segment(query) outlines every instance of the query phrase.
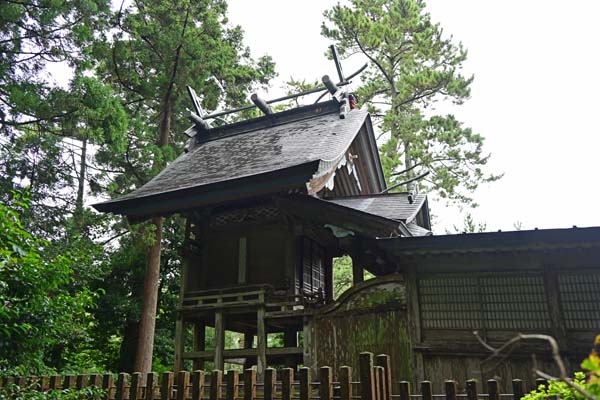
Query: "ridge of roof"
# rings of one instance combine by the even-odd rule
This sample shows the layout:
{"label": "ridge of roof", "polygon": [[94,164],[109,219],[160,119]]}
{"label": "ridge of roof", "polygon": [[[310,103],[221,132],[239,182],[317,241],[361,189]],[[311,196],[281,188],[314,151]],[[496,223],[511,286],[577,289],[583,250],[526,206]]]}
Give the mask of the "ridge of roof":
{"label": "ridge of roof", "polygon": [[207,131],[200,131],[195,137],[198,144],[204,143],[267,128],[270,128],[285,124],[314,118],[325,115],[339,112],[339,104],[334,100],[324,102],[311,104],[293,108],[274,113],[232,123],[213,128]]}

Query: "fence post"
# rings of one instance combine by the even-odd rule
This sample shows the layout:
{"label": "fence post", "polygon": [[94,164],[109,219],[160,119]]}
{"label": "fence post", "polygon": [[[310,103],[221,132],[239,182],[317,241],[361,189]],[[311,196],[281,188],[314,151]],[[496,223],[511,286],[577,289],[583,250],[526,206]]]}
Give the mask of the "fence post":
{"label": "fence post", "polygon": [[164,372],[162,375],[161,387],[160,392],[160,396],[161,400],[170,400],[172,396],[173,385],[174,377],[172,372]]}
{"label": "fence post", "polygon": [[421,390],[422,400],[433,400],[432,391],[432,385],[430,381],[422,381],[421,384]]}
{"label": "fence post", "polygon": [[49,389],[52,390],[60,389],[61,385],[61,376],[54,375],[50,377],[49,385]]}
{"label": "fence post", "polygon": [[375,366],[374,369],[375,391],[375,395],[377,400],[385,400],[385,384],[383,381],[384,379],[383,368],[379,366]]}
{"label": "fence post", "polygon": [[239,397],[238,394],[239,376],[236,370],[228,370],[226,376],[226,400],[235,400]]}
{"label": "fence post", "polygon": [[265,368],[264,387],[264,400],[274,400],[276,396],[275,397],[276,370],[272,368]]}
{"label": "fence post", "polygon": [[256,400],[256,383],[257,371],[254,369],[246,369],[244,372],[244,400]]}
{"label": "fence post", "polygon": [[536,382],[535,390],[537,390],[538,389],[540,385],[544,385],[547,389],[548,385],[548,383],[546,379],[541,378],[537,378],[535,382]]}
{"label": "fence post", "polygon": [[524,393],[523,382],[521,379],[513,379],[512,382],[514,400],[521,400],[522,397],[524,397]]}
{"label": "fence post", "polygon": [[452,380],[446,380],[445,383],[445,394],[446,400],[456,400],[457,388],[456,381]]}
{"label": "fence post", "polygon": [[157,375],[153,372],[148,372],[150,373],[146,373],[145,386],[145,391],[144,400],[154,400],[156,396],[155,395],[155,388],[157,385]]}
{"label": "fence post", "polygon": [[102,380],[102,389],[105,390],[106,394],[106,399],[109,400],[113,398],[112,395],[114,384],[114,379],[112,374],[104,374]]}
{"label": "fence post", "polygon": [[209,398],[211,400],[220,400],[222,396],[222,371],[217,369],[212,371],[211,380]]}
{"label": "fence post", "polygon": [[307,367],[304,367],[299,370],[299,381],[300,385],[299,389],[300,393],[300,400],[309,400],[312,398],[311,391],[311,381],[312,383],[311,374],[311,369]]}
{"label": "fence post", "polygon": [[282,400],[292,400],[293,394],[293,386],[292,386],[294,379],[294,370],[291,368],[283,368],[282,371]]}
{"label": "fence post", "polygon": [[399,384],[399,396],[400,400],[410,400],[410,383],[406,381],[401,381]]}
{"label": "fence post", "polygon": [[325,366],[320,368],[320,385],[319,390],[320,400],[333,400],[333,376],[331,367]]}
{"label": "fence post", "polygon": [[379,366],[384,368],[384,375],[386,395],[387,396],[385,400],[392,400],[392,384],[391,363],[390,356],[385,354],[381,354],[376,356],[376,364]]}
{"label": "fence post", "polygon": [[477,381],[473,379],[469,379],[471,380],[467,380],[466,385],[467,399],[470,400],[478,400],[477,383]]}
{"label": "fence post", "polygon": [[193,371],[192,380],[192,400],[202,400],[203,391],[205,376],[204,371],[200,370]]}
{"label": "fence post", "polygon": [[65,377],[64,375],[63,385],[63,389],[69,389],[75,386],[76,380],[76,379],[75,375],[66,375]]}
{"label": "fence post", "polygon": [[18,378],[17,376],[15,380],[17,385],[21,388],[25,388],[27,385],[27,381],[26,377],[20,376]]}
{"label": "fence post", "polygon": [[89,382],[89,386],[100,389],[102,386],[102,376],[99,374],[91,374],[90,377]]}
{"label": "fence post", "polygon": [[177,375],[177,400],[186,400],[187,398],[187,392],[189,384],[189,372],[187,371],[179,371]]}
{"label": "fence post", "polygon": [[79,390],[86,388],[88,385],[89,379],[89,375],[83,375],[79,374],[81,375],[77,375],[76,380],[76,388]]}
{"label": "fence post", "polygon": [[340,400],[352,400],[352,379],[351,381],[352,373],[352,368],[348,366],[342,366],[339,371],[340,389]]}
{"label": "fence post", "polygon": [[361,396],[361,400],[375,400],[375,391],[373,367],[373,353],[367,352],[362,352],[359,356],[359,369]]}
{"label": "fence post", "polygon": [[49,376],[48,376],[45,375],[40,377],[40,382],[39,380],[40,386],[40,390],[44,392],[48,390],[49,386]]}
{"label": "fence post", "polygon": [[491,379],[487,381],[488,395],[488,399],[491,400],[500,400],[500,399],[497,380]]}
{"label": "fence post", "polygon": [[138,372],[136,372],[131,375],[131,381],[129,391],[129,400],[140,400],[141,398],[141,392],[140,388],[142,383],[142,373]]}
{"label": "fence post", "polygon": [[27,381],[27,386],[31,388],[31,390],[37,391],[41,391],[40,387],[39,378],[38,376],[30,376]]}
{"label": "fence post", "polygon": [[116,400],[124,400],[125,398],[125,391],[129,374],[125,373],[120,373],[118,374],[117,383],[115,397]]}

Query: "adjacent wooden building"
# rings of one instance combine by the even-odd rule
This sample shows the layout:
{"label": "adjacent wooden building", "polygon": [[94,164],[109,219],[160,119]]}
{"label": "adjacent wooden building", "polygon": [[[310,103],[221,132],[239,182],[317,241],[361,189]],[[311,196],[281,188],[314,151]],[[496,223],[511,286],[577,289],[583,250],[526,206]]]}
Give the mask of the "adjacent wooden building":
{"label": "adjacent wooden building", "polygon": [[[176,369],[181,369],[185,359],[193,360],[197,368],[208,360],[221,370],[226,362],[256,364],[260,374],[266,365],[309,366],[355,364],[354,356],[363,350],[391,354],[399,379],[464,378],[498,373],[498,366],[491,369],[481,363],[488,354],[472,333],[476,329],[484,340],[496,345],[518,332],[543,332],[555,335],[574,364],[590,345],[593,334],[600,330],[600,228],[440,236],[432,236],[427,196],[416,193],[388,193],[369,113],[355,108],[341,114],[339,101],[332,100],[215,128],[199,123],[189,130],[194,134],[186,152],[146,185],[120,198],[94,206],[100,211],[124,214],[133,221],[179,213],[187,218],[181,298],[177,316]],[[344,255],[352,256],[354,287],[334,301],[332,259]],[[503,364],[505,379],[523,374],[530,366],[529,355],[540,346],[527,344]],[[243,346],[225,348],[225,331],[244,334]],[[268,347],[267,334],[283,333],[284,347]],[[206,346],[206,326],[215,328],[215,346]],[[377,277],[363,283],[365,269]]]}

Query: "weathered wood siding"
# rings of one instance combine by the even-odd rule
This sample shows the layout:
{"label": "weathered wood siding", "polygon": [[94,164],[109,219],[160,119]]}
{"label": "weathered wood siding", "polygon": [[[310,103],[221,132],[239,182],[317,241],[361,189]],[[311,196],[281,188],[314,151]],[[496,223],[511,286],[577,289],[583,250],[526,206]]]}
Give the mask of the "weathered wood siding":
{"label": "weathered wood siding", "polygon": [[[394,380],[408,379],[412,378],[411,340],[408,328],[404,284],[401,277],[396,275],[367,281],[352,288],[333,304],[322,309],[310,322],[312,345],[310,349],[313,367],[329,365],[336,371],[343,365],[354,366],[358,365],[358,356],[360,352],[367,351],[377,354],[390,354]],[[359,373],[355,369],[354,374]]]}

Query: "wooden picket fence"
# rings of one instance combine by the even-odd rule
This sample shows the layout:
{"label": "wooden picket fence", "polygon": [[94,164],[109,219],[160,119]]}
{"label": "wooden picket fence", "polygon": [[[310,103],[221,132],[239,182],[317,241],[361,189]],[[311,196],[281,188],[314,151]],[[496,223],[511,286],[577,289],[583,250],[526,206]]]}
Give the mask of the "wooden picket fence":
{"label": "wooden picket fence", "polygon": [[[241,373],[231,370],[224,373],[217,369],[208,374],[201,370],[192,372],[182,371],[177,373],[167,372],[162,374],[159,382],[157,373],[139,374],[120,373],[115,381],[113,374],[15,377],[7,377],[0,379],[0,387],[27,387],[38,391],[61,390],[72,388],[81,389],[92,387],[103,389],[106,400],[356,400],[434,400],[434,398],[449,400],[502,400],[509,397],[515,400],[520,400],[525,393],[522,379],[512,380],[513,393],[500,394],[497,380],[490,380],[486,382],[487,393],[478,393],[477,383],[474,379],[466,382],[464,393],[458,393],[457,382],[452,380],[444,380],[444,394],[433,394],[431,381],[420,381],[419,394],[413,393],[409,382],[400,382],[394,385],[391,378],[391,367],[389,355],[379,355],[374,357],[372,353],[360,353],[359,362],[359,381],[352,381],[352,367],[342,366],[338,372],[338,381],[333,381],[333,371],[331,367],[321,367],[318,371],[318,379],[313,379],[311,368],[301,368],[297,371],[299,379],[295,379],[295,370],[291,368],[276,369],[267,368],[261,381],[257,380],[256,369],[247,369]],[[546,383],[542,379],[537,384]]]}

